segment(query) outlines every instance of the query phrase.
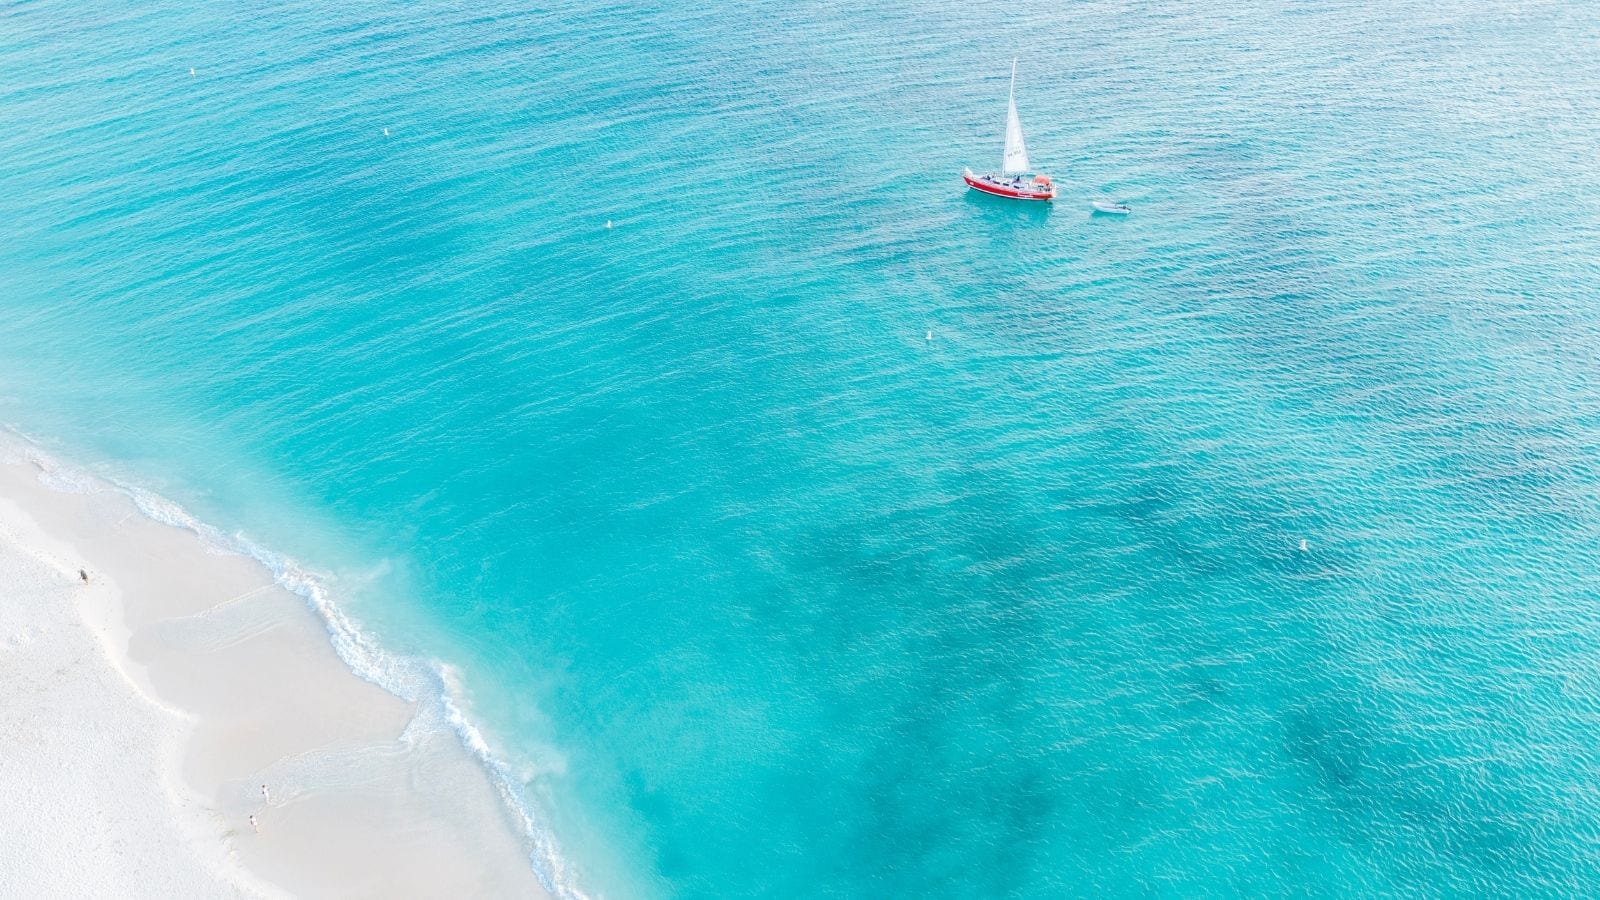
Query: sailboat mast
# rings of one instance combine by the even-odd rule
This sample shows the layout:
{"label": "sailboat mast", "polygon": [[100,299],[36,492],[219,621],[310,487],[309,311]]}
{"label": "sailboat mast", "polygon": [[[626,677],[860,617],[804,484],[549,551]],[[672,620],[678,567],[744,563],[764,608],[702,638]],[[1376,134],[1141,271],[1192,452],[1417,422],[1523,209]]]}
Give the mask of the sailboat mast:
{"label": "sailboat mast", "polygon": [[1017,112],[1014,95],[1016,66],[1016,60],[1014,57],[1010,95],[1008,99],[1006,128],[1002,172],[1009,175],[1027,173],[1029,164],[1020,122]]}

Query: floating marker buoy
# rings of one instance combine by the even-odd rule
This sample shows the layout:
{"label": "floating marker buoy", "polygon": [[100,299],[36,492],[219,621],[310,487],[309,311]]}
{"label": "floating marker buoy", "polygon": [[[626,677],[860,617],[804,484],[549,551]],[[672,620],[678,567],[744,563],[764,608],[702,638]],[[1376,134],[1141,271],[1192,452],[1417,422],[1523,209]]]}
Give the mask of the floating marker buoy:
{"label": "floating marker buoy", "polygon": [[926,332],[926,340],[930,342],[933,338],[933,332],[931,329]]}
{"label": "floating marker buoy", "polygon": [[389,136],[389,129],[384,127],[383,132],[384,136],[387,137]]}
{"label": "floating marker buoy", "polygon": [[195,76],[196,72],[195,68],[191,67],[188,73],[192,76],[191,77]]}
{"label": "floating marker buoy", "polygon": [[1308,540],[1302,539],[1299,544],[1299,550],[1302,552],[1307,552],[1309,549],[1309,545]]}
{"label": "floating marker buoy", "polygon": [[604,227],[609,230],[613,228],[613,224],[611,220],[606,220]]}

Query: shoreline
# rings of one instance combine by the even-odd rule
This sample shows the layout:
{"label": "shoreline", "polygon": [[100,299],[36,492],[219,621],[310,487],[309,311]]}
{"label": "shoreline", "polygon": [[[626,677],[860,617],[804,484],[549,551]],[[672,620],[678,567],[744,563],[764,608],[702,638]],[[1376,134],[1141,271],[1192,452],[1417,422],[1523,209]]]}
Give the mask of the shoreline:
{"label": "shoreline", "polygon": [[82,473],[64,472],[22,439],[8,435],[0,450],[0,669],[30,700],[0,711],[0,723],[16,716],[0,787],[23,799],[0,837],[30,849],[24,873],[0,873],[0,881],[26,875],[34,893],[150,892],[168,896],[550,896],[534,866],[535,838],[516,817],[492,764],[468,751],[448,695],[408,700],[365,678],[345,660],[355,635],[319,595],[300,596],[283,573],[151,508],[152,500]]}

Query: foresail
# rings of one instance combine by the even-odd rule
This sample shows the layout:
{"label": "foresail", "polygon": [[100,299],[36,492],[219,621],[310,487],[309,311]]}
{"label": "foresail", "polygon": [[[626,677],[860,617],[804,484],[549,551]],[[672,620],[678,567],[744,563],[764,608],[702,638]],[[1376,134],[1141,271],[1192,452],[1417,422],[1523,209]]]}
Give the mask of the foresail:
{"label": "foresail", "polygon": [[1013,96],[1008,105],[1003,167],[1003,172],[1007,174],[1019,174],[1029,171],[1029,162],[1019,118]]}

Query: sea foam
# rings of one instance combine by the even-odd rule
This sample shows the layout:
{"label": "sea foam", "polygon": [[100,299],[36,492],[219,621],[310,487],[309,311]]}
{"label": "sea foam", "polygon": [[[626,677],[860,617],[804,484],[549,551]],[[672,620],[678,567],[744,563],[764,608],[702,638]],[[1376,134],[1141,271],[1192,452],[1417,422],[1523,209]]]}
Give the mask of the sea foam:
{"label": "sea foam", "polygon": [[15,432],[1,436],[0,461],[27,461],[38,467],[39,482],[55,492],[84,494],[107,488],[125,494],[147,519],[193,533],[208,553],[246,556],[264,566],[276,584],[301,597],[322,622],[336,655],[355,675],[418,707],[403,737],[415,743],[419,729],[448,729],[484,768],[521,833],[532,868],[547,891],[564,900],[586,900],[587,895],[575,885],[576,876],[549,829],[544,825],[516,785],[523,783],[503,757],[495,752],[482,730],[470,720],[460,699],[466,692],[455,669],[442,661],[398,654],[383,647],[338,607],[326,580],[290,558],[239,534],[225,532],[189,513],[181,504],[137,485],[71,465],[38,447],[29,437]]}

